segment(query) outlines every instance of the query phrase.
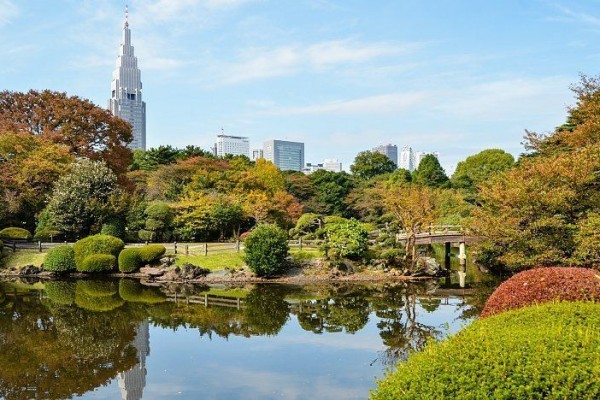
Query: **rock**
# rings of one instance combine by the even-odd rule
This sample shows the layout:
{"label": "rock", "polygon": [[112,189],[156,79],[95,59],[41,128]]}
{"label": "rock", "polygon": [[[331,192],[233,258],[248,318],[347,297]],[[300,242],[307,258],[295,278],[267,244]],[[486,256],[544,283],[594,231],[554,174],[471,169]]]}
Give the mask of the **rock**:
{"label": "rock", "polygon": [[414,277],[429,276],[433,277],[440,276],[442,272],[442,269],[440,265],[434,258],[430,257],[419,257],[416,264],[416,271],[410,275]]}
{"label": "rock", "polygon": [[162,269],[154,267],[149,267],[147,266],[140,269],[140,273],[153,277],[158,277],[164,275],[165,271]]}
{"label": "rock", "polygon": [[18,275],[22,276],[39,274],[41,271],[41,269],[33,265],[26,265],[20,269]]}
{"label": "rock", "polygon": [[181,267],[176,267],[170,270],[166,271],[160,279],[162,281],[186,281],[198,279],[199,277],[203,277],[210,273],[210,270],[188,263],[184,263]]}
{"label": "rock", "polygon": [[165,256],[167,257],[163,257],[159,260],[161,265],[162,266],[166,266],[168,267],[174,264],[175,260],[171,257],[169,256]]}

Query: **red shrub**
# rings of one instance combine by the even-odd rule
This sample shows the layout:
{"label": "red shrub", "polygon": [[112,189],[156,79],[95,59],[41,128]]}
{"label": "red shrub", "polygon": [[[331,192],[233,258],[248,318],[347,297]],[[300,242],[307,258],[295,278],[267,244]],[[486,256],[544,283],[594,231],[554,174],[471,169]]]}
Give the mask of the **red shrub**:
{"label": "red shrub", "polygon": [[518,273],[500,285],[493,293],[487,301],[481,315],[482,318],[490,316],[509,310],[523,307],[534,304],[539,304],[556,300],[575,301],[585,300],[592,301],[600,301],[600,276],[598,272],[592,269],[559,267],[554,268],[538,268]]}

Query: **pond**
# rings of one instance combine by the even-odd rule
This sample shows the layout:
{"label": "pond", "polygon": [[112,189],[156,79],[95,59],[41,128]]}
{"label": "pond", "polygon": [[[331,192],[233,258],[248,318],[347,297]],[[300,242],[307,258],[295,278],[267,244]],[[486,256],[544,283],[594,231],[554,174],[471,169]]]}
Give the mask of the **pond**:
{"label": "pond", "polygon": [[52,399],[78,397],[97,399],[199,399],[365,399],[375,384],[375,379],[413,350],[418,350],[431,338],[440,338],[459,329],[477,315],[493,285],[482,283],[461,289],[453,278],[416,283],[288,285],[260,284],[239,287],[178,285],[146,286],[134,280],[26,281],[20,280],[0,281],[0,398],[13,399],[44,398]]}

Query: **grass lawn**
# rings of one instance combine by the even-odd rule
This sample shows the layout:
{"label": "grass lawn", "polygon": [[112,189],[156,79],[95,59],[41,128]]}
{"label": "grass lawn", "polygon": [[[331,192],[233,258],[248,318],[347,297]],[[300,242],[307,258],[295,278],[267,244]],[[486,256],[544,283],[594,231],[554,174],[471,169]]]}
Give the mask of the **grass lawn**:
{"label": "grass lawn", "polygon": [[26,265],[33,265],[39,267],[44,262],[46,255],[45,251],[41,253],[36,250],[17,250],[14,254],[12,250],[4,249],[3,254],[2,262],[0,263],[0,267],[6,269],[15,268],[19,268]]}
{"label": "grass lawn", "polygon": [[206,256],[202,255],[187,255],[178,254],[177,257],[176,265],[180,266],[184,263],[189,263],[211,270],[211,271],[222,270],[228,267],[239,268],[246,264],[243,262],[243,252],[238,253],[236,252],[224,252],[222,253],[210,254]]}

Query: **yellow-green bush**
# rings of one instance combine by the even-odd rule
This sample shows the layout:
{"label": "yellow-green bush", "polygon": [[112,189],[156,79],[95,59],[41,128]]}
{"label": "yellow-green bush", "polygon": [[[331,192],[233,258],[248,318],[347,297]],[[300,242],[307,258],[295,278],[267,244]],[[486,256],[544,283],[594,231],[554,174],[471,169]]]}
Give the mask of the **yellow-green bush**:
{"label": "yellow-green bush", "polygon": [[15,227],[8,227],[0,230],[0,239],[11,240],[32,240],[32,234],[27,230],[23,228]]}
{"label": "yellow-green bush", "polygon": [[118,263],[119,271],[126,273],[136,272],[143,264],[139,249],[137,248],[126,248],[121,251],[118,258]]}
{"label": "yellow-green bush", "polygon": [[59,273],[74,271],[76,270],[75,259],[75,255],[74,251],[72,247],[68,245],[62,245],[50,249],[47,254],[44,263],[43,268],[44,270]]}
{"label": "yellow-green bush", "polygon": [[92,254],[84,259],[80,266],[78,266],[78,271],[83,272],[95,273],[104,272],[108,272],[113,271],[116,267],[117,263],[117,259],[114,255],[106,254]]}
{"label": "yellow-green bush", "polygon": [[122,240],[112,236],[106,235],[93,235],[80,240],[75,243],[73,247],[75,254],[75,261],[78,272],[87,272],[82,270],[84,260],[89,256],[99,254],[112,255],[116,258],[124,247],[124,243]]}
{"label": "yellow-green bush", "polygon": [[143,263],[152,263],[159,260],[165,253],[167,249],[163,245],[157,244],[150,244],[139,248],[139,252],[141,259]]}
{"label": "yellow-green bush", "polygon": [[407,362],[399,364],[396,370],[380,381],[371,396],[372,400],[396,399],[600,399],[600,305],[591,303],[569,303],[563,302],[523,308],[476,321],[458,334],[442,342],[428,345],[423,352],[411,356]]}

